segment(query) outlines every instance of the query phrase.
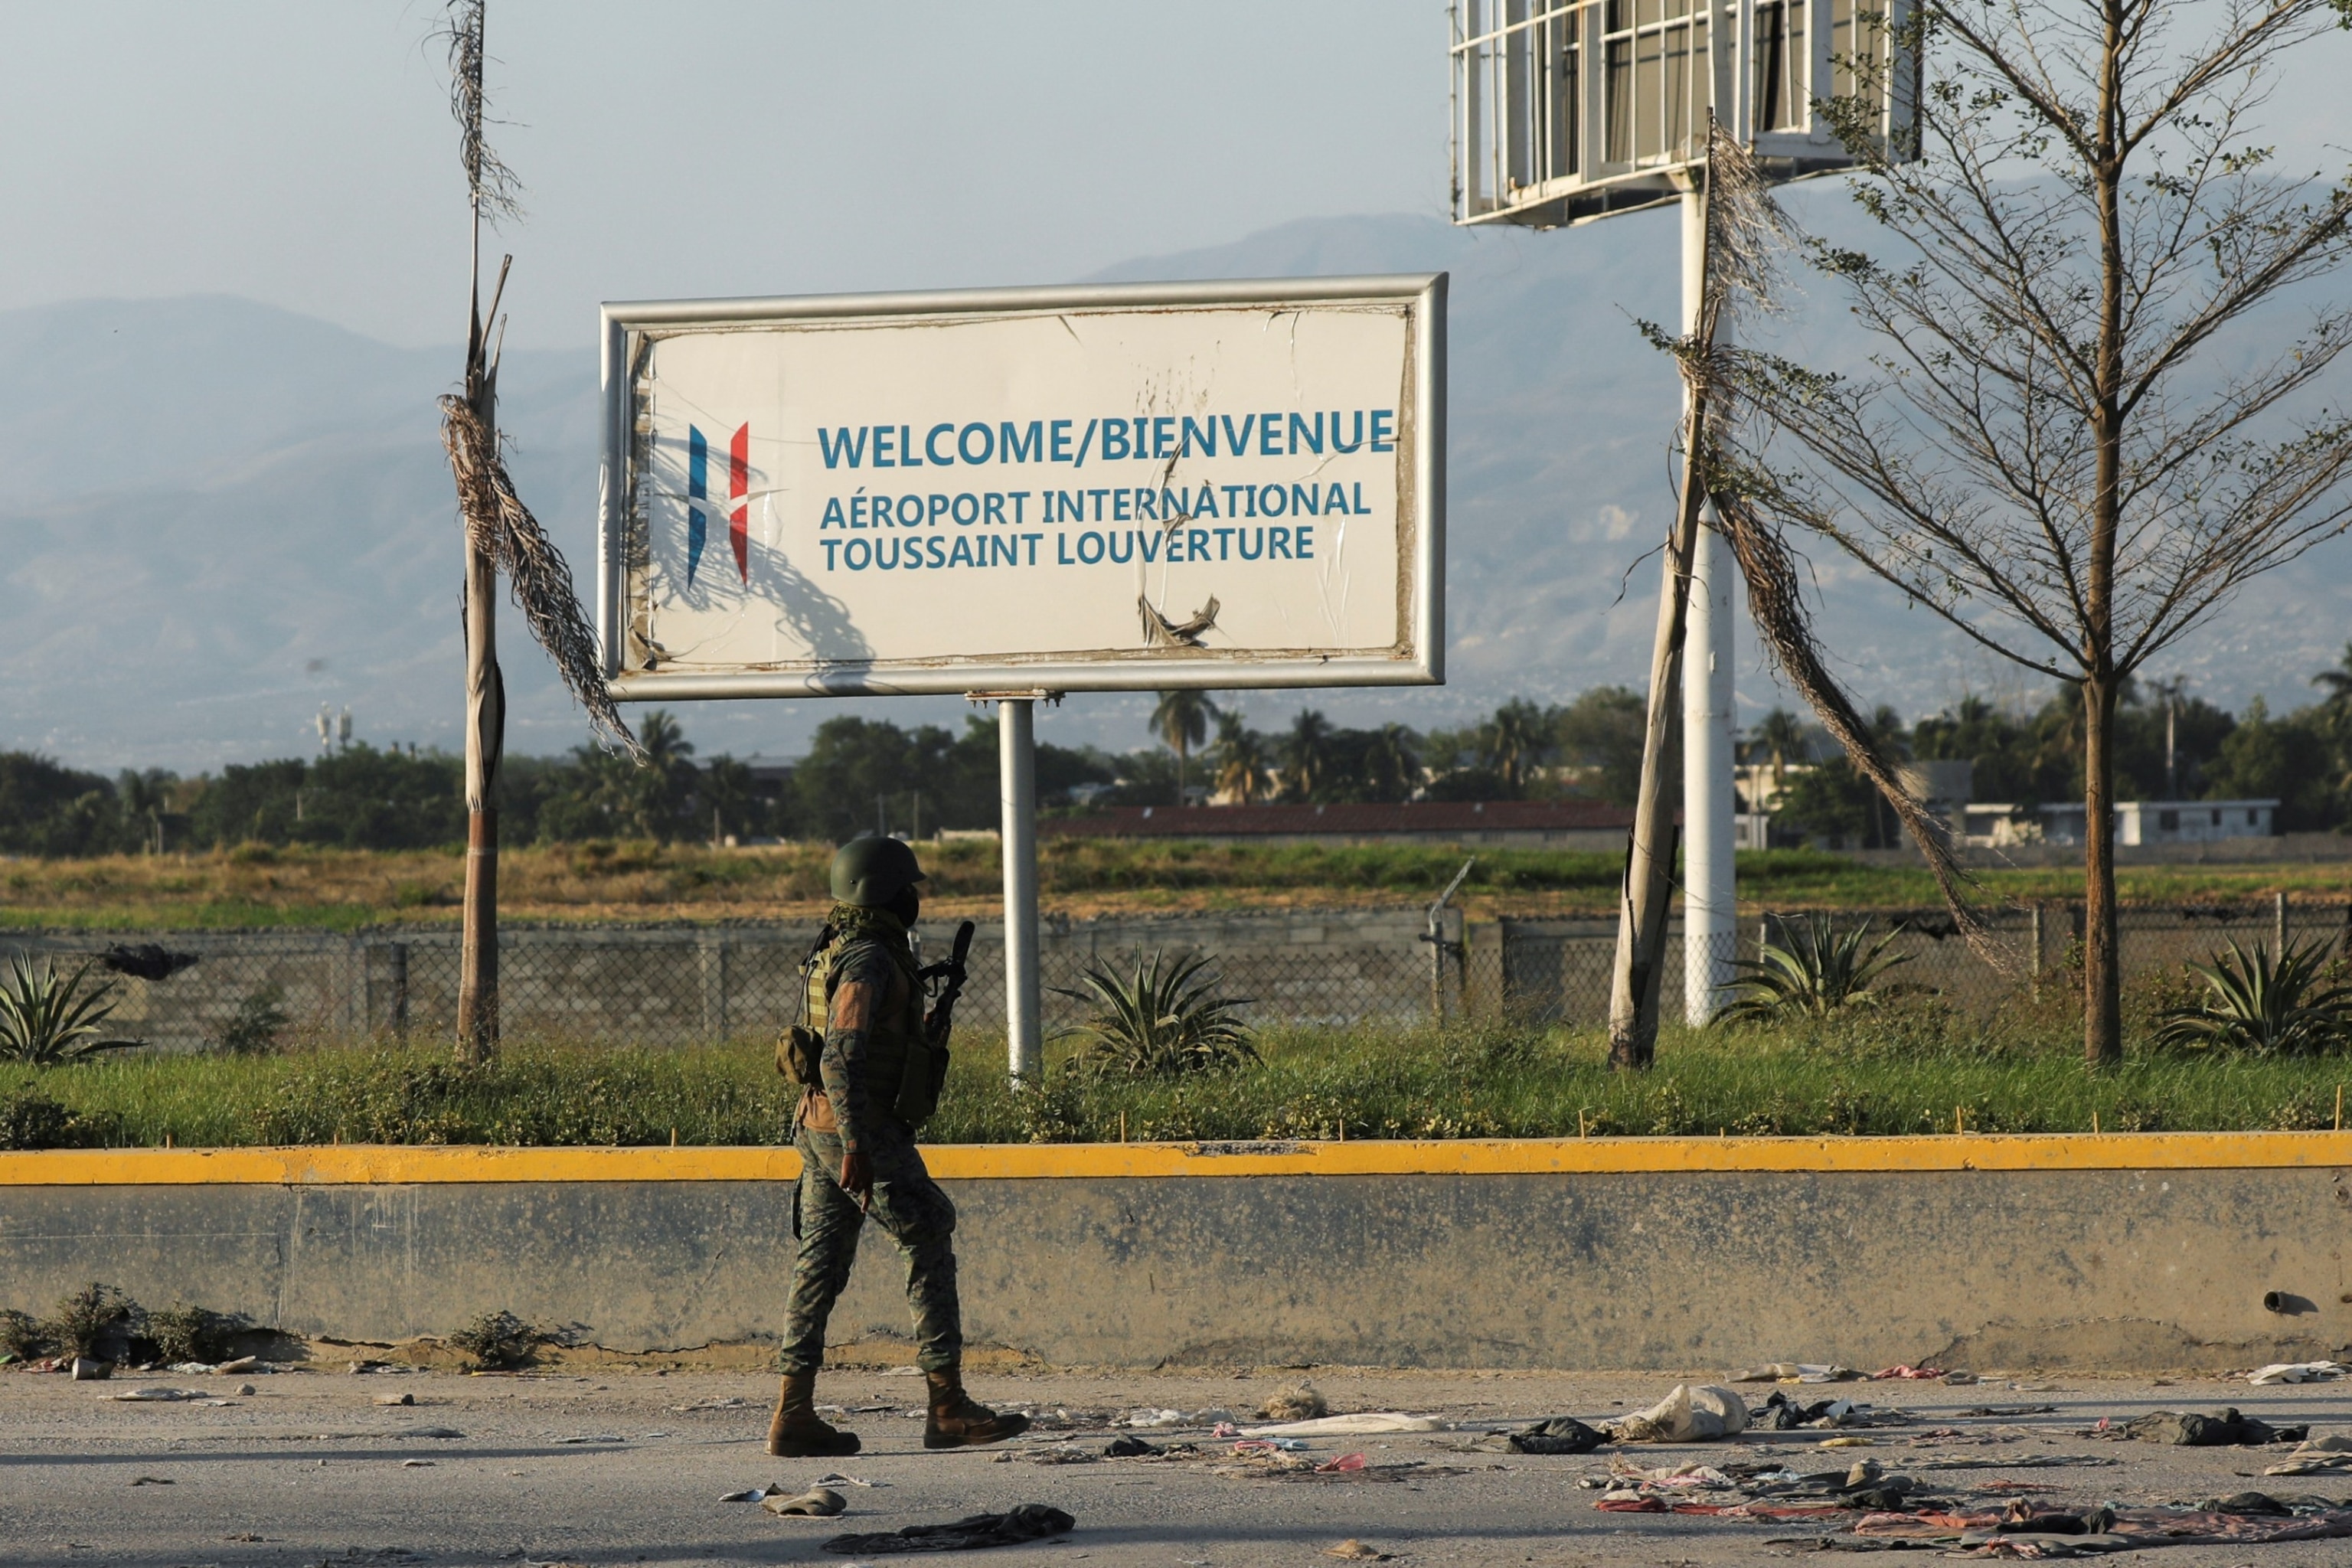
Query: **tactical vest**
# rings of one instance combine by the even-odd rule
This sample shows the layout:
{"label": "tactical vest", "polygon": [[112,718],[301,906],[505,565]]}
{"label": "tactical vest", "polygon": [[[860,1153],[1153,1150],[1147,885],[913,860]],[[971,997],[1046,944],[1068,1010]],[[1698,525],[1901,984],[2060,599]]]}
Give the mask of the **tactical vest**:
{"label": "tactical vest", "polygon": [[[865,1076],[869,1106],[888,1110],[912,1124],[920,1124],[936,1107],[936,1088],[919,1093],[944,1074],[934,1073],[925,1021],[923,987],[902,922],[887,911],[841,906],[830,917],[837,934],[817,955],[810,970],[805,1015],[812,1030],[829,1028],[831,1002],[843,963],[857,949],[871,944],[888,955],[899,982],[885,998],[866,1035]],[[910,1061],[921,1070],[909,1073]]]}

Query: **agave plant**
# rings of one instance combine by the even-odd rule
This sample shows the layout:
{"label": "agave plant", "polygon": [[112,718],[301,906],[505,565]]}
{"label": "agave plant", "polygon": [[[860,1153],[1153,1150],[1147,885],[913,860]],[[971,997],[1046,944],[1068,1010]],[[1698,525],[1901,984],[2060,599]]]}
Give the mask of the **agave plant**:
{"label": "agave plant", "polygon": [[1247,1026],[1234,1014],[1248,999],[1221,995],[1218,977],[1206,957],[1195,953],[1172,960],[1157,951],[1147,961],[1139,950],[1131,973],[1123,973],[1097,962],[1081,974],[1081,988],[1054,988],[1090,1007],[1089,1016],[1076,1032],[1090,1038],[1070,1063],[1073,1071],[1112,1076],[1162,1077],[1227,1069],[1259,1060]]}
{"label": "agave plant", "polygon": [[2257,940],[2249,954],[2232,941],[2210,965],[2190,965],[2205,981],[2209,994],[2196,1004],[2167,1009],[2158,1015],[2158,1044],[2195,1048],[2221,1047],[2282,1055],[2313,1054],[2344,1042],[2352,1033],[2352,988],[2331,982],[2326,942],[2318,941],[2290,946],[2274,960],[2265,944]]}
{"label": "agave plant", "polygon": [[93,961],[87,961],[62,980],[46,958],[36,964],[21,952],[12,957],[6,976],[0,980],[0,1059],[44,1066],[68,1063],[103,1052],[137,1047],[144,1043],[134,1039],[101,1038],[101,1026],[119,1004],[110,1000],[116,988],[110,982],[85,992],[84,984]]}
{"label": "agave plant", "polygon": [[1766,942],[1759,959],[1735,961],[1742,974],[1733,984],[1739,996],[1717,1016],[1717,1021],[1764,1020],[1797,1016],[1828,1017],[1849,1008],[1876,1005],[1881,994],[1872,988],[1888,971],[1913,959],[1911,954],[1887,951],[1905,928],[1900,923],[1873,942],[1871,920],[1842,931],[1835,921],[1823,917],[1802,921],[1791,941],[1784,925],[1782,941]]}

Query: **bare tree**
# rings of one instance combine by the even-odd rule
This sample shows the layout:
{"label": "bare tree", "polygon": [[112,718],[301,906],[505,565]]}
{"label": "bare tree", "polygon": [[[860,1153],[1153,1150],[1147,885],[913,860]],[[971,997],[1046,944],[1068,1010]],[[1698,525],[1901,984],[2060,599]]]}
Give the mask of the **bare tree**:
{"label": "bare tree", "polygon": [[442,396],[443,435],[466,530],[464,609],[467,654],[466,793],[468,818],[457,1028],[460,1056],[479,1061],[495,1047],[499,1035],[497,922],[498,789],[505,718],[503,680],[494,647],[497,575],[503,571],[530,627],[602,736],[635,753],[639,752],[607,692],[593,630],[578,603],[567,563],[518,494],[508,472],[496,413],[499,355],[491,336],[511,257],[503,259],[487,311],[479,296],[482,223],[518,216],[518,183],[484,138],[488,114],[483,81],[486,0],[449,0],[442,34],[447,45],[452,111],[458,123],[471,210],[468,332],[463,393]]}
{"label": "bare tree", "polygon": [[1757,552],[1785,624],[1810,637],[1787,536],[1823,538],[1994,654],[2081,689],[2085,744],[2085,1055],[2096,1064],[2121,1057],[2114,861],[2114,720],[2126,681],[2257,576],[2352,523],[2352,422],[2322,404],[2323,377],[2352,337],[2352,309],[2305,287],[2343,263],[2352,240],[2352,192],[2322,177],[2282,174],[2257,123],[2280,64],[2352,18],[2342,0],[2224,0],[2194,8],[2154,0],[1922,0],[1896,39],[1924,60],[1909,144],[1874,142],[1866,111],[1898,47],[1839,60],[1860,86],[1827,107],[1864,168],[1854,194],[1885,243],[1877,250],[1802,240],[1812,265],[1838,281],[1875,346],[1866,372],[1835,375],[1758,350],[1724,350],[1713,363],[1730,405],[1707,479],[1757,596]]}

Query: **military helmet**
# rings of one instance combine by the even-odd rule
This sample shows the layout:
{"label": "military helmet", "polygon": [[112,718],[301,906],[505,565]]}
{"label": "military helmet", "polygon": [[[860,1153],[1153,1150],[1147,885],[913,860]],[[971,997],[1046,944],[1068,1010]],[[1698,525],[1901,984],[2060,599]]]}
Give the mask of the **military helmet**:
{"label": "military helmet", "polygon": [[879,908],[887,905],[905,888],[926,879],[910,847],[900,839],[867,835],[851,840],[837,850],[831,866],[831,893],[836,901],[866,908]]}

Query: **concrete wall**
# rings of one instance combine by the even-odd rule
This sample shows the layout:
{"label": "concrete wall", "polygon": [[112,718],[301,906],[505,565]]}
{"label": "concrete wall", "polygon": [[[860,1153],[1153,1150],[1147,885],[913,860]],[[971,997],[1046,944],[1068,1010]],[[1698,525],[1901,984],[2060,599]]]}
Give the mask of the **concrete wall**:
{"label": "concrete wall", "polygon": [[[2352,1342],[2352,1134],[1877,1140],[1619,1140],[1540,1143],[934,1150],[933,1159],[957,1204],[968,1338],[1063,1363],[1341,1363],[1409,1366],[1714,1369],[1765,1359],[2135,1370],[2225,1367],[2333,1353]],[[376,1342],[444,1334],[497,1308],[627,1351],[763,1339],[776,1332],[792,1257],[789,1151],[317,1151],[0,1154],[0,1305],[37,1312],[93,1278],[154,1305],[184,1299],[303,1335]],[[908,1331],[896,1255],[871,1232],[835,1325],[835,1341]]]}

